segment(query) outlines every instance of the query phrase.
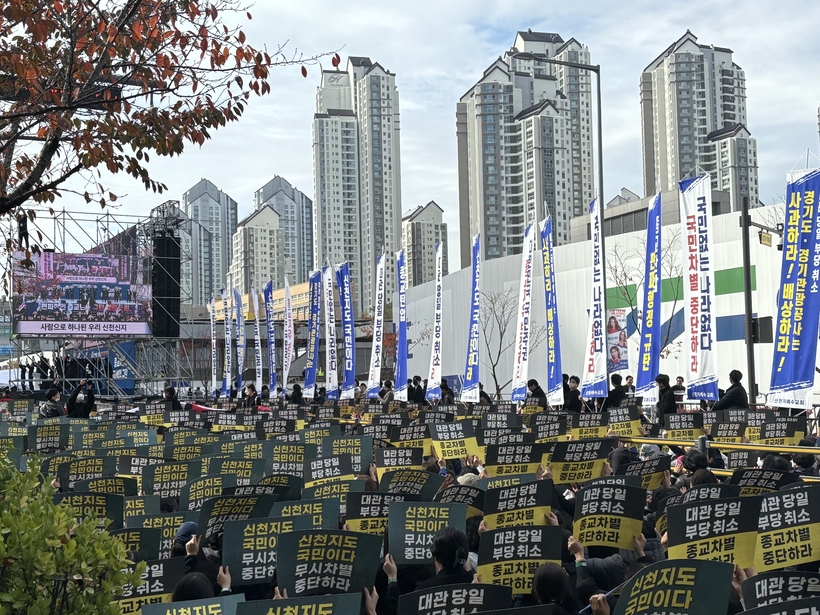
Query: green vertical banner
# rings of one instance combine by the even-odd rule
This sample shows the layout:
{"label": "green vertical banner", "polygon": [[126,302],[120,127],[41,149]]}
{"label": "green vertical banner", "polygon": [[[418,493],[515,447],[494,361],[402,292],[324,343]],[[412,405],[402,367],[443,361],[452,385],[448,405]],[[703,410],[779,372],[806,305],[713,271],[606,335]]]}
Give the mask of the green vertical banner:
{"label": "green vertical banner", "polygon": [[372,588],[374,583],[379,562],[382,541],[380,537],[361,533],[338,530],[308,530],[290,532],[280,536],[277,559],[277,579],[280,589],[286,589],[289,597],[297,597],[321,594],[351,593],[360,594],[365,587]]}
{"label": "green vertical banner", "polygon": [[667,560],[647,566],[640,571],[624,585],[614,611],[614,615],[654,615],[660,613],[674,613],[678,615],[714,615],[726,613],[728,608],[733,570],[733,565],[724,562]]}

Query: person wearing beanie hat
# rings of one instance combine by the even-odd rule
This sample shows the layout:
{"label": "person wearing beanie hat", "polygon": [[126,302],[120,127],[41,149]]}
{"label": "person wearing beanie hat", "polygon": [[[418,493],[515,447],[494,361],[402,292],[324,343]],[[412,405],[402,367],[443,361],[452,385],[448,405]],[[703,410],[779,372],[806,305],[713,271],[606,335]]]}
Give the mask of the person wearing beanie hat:
{"label": "person wearing beanie hat", "polygon": [[198,528],[198,524],[195,522],[184,522],[177,531],[174,538],[174,542],[183,546],[194,536],[197,534]]}
{"label": "person wearing beanie hat", "polygon": [[65,414],[63,405],[60,401],[60,391],[56,388],[52,387],[46,391],[46,395],[47,401],[40,406],[39,415],[42,418],[52,418],[64,416]]}

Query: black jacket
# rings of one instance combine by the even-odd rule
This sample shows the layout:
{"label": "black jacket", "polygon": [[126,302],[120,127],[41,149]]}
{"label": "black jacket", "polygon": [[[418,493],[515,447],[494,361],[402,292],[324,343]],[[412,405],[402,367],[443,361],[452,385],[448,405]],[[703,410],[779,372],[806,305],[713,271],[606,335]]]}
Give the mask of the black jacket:
{"label": "black jacket", "polygon": [[94,401],[93,387],[89,386],[85,392],[85,399],[81,402],[77,402],[77,397],[86,387],[78,385],[72,393],[67,403],[68,416],[78,418],[88,418],[94,406]]}
{"label": "black jacket", "polygon": [[571,412],[575,412],[580,413],[582,410],[582,404],[580,398],[580,390],[576,388],[575,390],[570,390],[568,394],[565,397],[564,410]]}
{"label": "black jacket", "polygon": [[658,421],[661,426],[665,428],[664,421],[665,414],[672,414],[676,413],[677,406],[676,403],[674,393],[671,388],[667,388],[659,393],[659,400],[657,404]]}
{"label": "black jacket", "polygon": [[546,407],[547,397],[542,388],[539,385],[535,390],[531,391],[529,399],[527,400],[526,404],[531,405],[537,405],[542,407]]}
{"label": "black jacket", "polygon": [[622,400],[626,399],[627,395],[625,389],[621,384],[612,388],[608,396],[605,401],[602,411],[605,411],[609,408],[616,407],[614,408],[620,407]]}
{"label": "black jacket", "polygon": [[[454,570],[443,570],[439,572],[433,577],[417,583],[415,590],[425,589],[447,585],[472,583],[474,574],[472,571],[467,571],[461,566]],[[388,614],[395,615],[398,611],[398,600],[401,594],[398,583],[388,583],[387,594],[387,598]]]}
{"label": "black jacket", "polygon": [[713,411],[723,410],[731,408],[748,408],[748,397],[745,388],[739,383],[735,383],[730,386],[723,396],[716,402],[712,408]]}
{"label": "black jacket", "polygon": [[39,415],[42,418],[52,418],[65,416],[63,405],[61,402],[57,402],[50,400],[48,400],[40,406]]}

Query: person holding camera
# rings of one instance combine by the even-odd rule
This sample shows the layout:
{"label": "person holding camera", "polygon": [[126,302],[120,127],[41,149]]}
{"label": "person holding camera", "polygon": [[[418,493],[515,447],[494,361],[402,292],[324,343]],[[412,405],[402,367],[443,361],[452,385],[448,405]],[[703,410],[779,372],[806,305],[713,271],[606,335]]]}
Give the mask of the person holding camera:
{"label": "person holding camera", "polygon": [[68,416],[76,418],[88,418],[94,406],[93,381],[82,379],[71,395],[67,403]]}

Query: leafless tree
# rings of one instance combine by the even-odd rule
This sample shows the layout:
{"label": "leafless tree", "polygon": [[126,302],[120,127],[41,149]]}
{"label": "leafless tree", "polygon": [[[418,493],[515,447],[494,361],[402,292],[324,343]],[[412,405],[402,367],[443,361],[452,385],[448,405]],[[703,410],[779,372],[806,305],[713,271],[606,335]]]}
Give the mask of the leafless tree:
{"label": "leafless tree", "polygon": [[607,253],[607,280],[615,283],[615,290],[627,303],[631,309],[629,316],[638,332],[641,328],[639,316],[638,291],[643,284],[644,275],[643,264],[645,252],[645,238],[642,242],[644,246],[631,251],[625,251],[619,243],[615,242]]}
{"label": "leafless tree", "polygon": [[[682,280],[683,268],[681,257],[681,230],[679,225],[673,225],[665,228],[663,232],[663,246],[661,252],[661,267],[662,279],[672,282],[668,285],[672,294],[672,308],[670,317],[667,323],[666,330],[661,339],[661,356],[666,357],[670,355],[674,349],[671,337],[671,328],[678,301],[682,300],[683,278]],[[680,284],[676,283],[679,277],[681,280]],[[680,345],[680,340],[676,343]]]}
{"label": "leafless tree", "polygon": [[[486,353],[484,365],[489,367],[495,389],[495,399],[502,400],[502,390],[512,382],[511,378],[503,383],[499,382],[499,366],[508,352],[514,345],[516,340],[515,321],[518,305],[517,295],[511,289],[504,291],[482,292],[480,321]],[[530,337],[530,352],[535,351],[546,338],[546,328],[541,325],[531,326]]]}

